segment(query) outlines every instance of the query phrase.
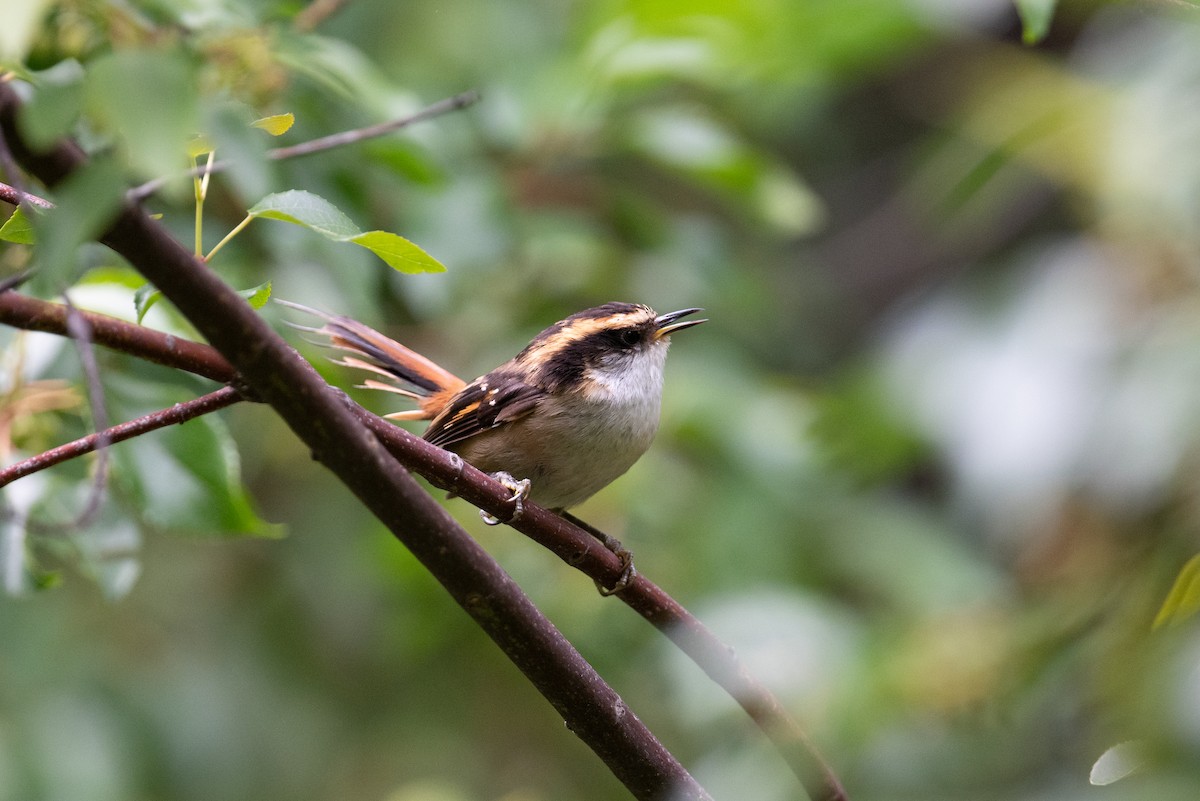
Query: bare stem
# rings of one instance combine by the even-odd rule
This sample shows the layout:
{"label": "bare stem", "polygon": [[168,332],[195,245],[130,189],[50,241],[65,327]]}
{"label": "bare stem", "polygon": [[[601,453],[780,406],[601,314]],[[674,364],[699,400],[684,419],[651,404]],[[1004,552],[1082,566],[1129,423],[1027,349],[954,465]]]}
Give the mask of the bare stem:
{"label": "bare stem", "polygon": [[268,151],[268,157],[274,160],[281,160],[312,154],[385,135],[418,122],[430,119],[465,108],[479,101],[481,95],[475,90],[470,90],[434,103],[412,115],[371,126],[330,135],[288,147],[278,148]]}
{"label": "bare stem", "polygon": [[[252,220],[254,216],[248,215],[216,244],[207,255],[201,256],[206,263],[211,261],[215,254],[229,242],[248,225]],[[197,244],[199,248],[199,240]]]}
{"label": "bare stem", "polygon": [[[709,799],[707,793],[501,568],[397,462],[316,373],[249,305],[133,203],[128,202],[100,239],[152,282],[237,370],[243,383],[278,414],[319,461],[332,472],[403,543],[562,716],[565,724],[591,748],[637,799]],[[19,163],[49,186],[60,184],[86,163],[86,156],[76,144],[66,140],[47,150],[32,149],[20,136],[16,122],[21,100],[11,88],[0,84],[0,128]]]}
{"label": "bare stem", "polygon": [[[641,573],[618,597],[667,636],[715,682],[730,694],[770,739],[806,787],[813,801],[844,801],[847,797],[838,777],[802,729],[773,694],[747,671],[735,653],[685,608]],[[352,411],[399,461],[438,487],[450,491],[504,521],[511,517],[511,493],[496,481],[454,455],[432,445],[347,400]],[[622,566],[617,556],[599,544],[594,536],[565,519],[526,500],[521,518],[508,524],[550,550],[569,565],[609,587],[620,575]],[[159,363],[170,364],[176,349],[184,345],[211,352],[207,346],[157,335],[159,339],[123,335],[93,321],[97,331],[108,331],[106,338],[96,337],[97,342]],[[11,292],[0,296],[0,322],[25,328],[29,319],[40,321],[35,330],[65,333],[65,329],[48,326],[44,321],[62,318],[53,312],[57,305],[31,299]],[[158,334],[131,323],[108,318],[115,327]],[[174,366],[196,373],[197,353],[187,361],[180,359]],[[130,341],[139,343],[136,351],[125,346]],[[224,362],[214,351],[212,359]]]}
{"label": "bare stem", "polygon": [[49,201],[42,198],[23,191],[14,186],[4,183],[0,183],[0,200],[13,205],[18,205],[23,202],[43,208],[53,208],[54,204]]}
{"label": "bare stem", "polygon": [[[87,321],[91,329],[92,340],[100,345],[156,363],[197,374],[221,383],[235,381],[238,375],[228,361],[210,346],[184,339],[102,314],[80,310],[76,313]],[[43,301],[12,291],[0,293],[0,322],[20,329],[44,332],[67,336],[67,308],[62,305]]]}
{"label": "bare stem", "polygon": [[92,477],[92,483],[88,498],[83,508],[74,520],[61,527],[75,529],[88,526],[100,510],[108,477],[109,460],[106,448],[110,441],[106,432],[108,418],[103,388],[92,344],[92,330],[87,320],[71,303],[65,292],[63,296],[67,310],[67,329],[79,355],[87,388],[87,395],[91,413],[93,426],[98,432],[92,435],[95,439],[94,447],[99,453],[97,467]]}
{"label": "bare stem", "polygon": [[103,448],[107,444],[121,442],[164,427],[182,423],[200,416],[229,406],[243,399],[238,391],[231,387],[225,387],[200,397],[111,427],[103,431],[92,434],[15,463],[0,470],[0,488],[20,478]]}
{"label": "bare stem", "polygon": [[[316,153],[381,136],[413,124],[465,108],[477,102],[481,95],[474,89],[454,96],[438,101],[411,115],[375,125],[334,134],[291,146],[269,150],[266,155],[270,160],[282,160]],[[154,179],[130,190],[125,196],[132,201],[139,201],[157,192],[176,176],[167,176]],[[202,174],[220,172],[229,168],[230,163],[223,161],[211,161],[207,164],[187,171],[183,175],[194,177]]]}

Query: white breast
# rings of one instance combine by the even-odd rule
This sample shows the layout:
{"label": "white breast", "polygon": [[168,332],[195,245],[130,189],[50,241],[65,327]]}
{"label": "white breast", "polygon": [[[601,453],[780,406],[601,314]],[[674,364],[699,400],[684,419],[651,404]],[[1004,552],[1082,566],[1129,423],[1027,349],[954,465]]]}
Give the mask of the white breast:
{"label": "white breast", "polygon": [[518,478],[530,478],[532,500],[550,509],[568,508],[578,505],[627,471],[650,446],[659,425],[666,342],[655,343],[622,364],[603,365],[589,370],[584,390],[565,393],[542,403],[535,414],[517,421],[492,435],[484,434],[463,442],[460,452],[468,461],[488,473],[503,470]]}

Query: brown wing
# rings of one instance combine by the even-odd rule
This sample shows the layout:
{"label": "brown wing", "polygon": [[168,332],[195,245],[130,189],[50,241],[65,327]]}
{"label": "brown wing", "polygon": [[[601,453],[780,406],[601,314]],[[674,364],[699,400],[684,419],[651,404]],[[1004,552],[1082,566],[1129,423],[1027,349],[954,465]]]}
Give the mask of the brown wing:
{"label": "brown wing", "polygon": [[444,447],[521,418],[533,411],[546,395],[544,391],[523,381],[516,374],[494,372],[473,381],[453,397],[445,409],[432,422],[422,437],[433,444]]}

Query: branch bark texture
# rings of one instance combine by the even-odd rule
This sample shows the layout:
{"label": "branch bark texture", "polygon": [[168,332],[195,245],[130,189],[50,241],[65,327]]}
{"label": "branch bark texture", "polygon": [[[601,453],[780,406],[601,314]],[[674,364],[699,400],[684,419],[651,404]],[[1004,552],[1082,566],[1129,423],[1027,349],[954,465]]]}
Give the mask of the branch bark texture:
{"label": "branch bark texture", "polygon": [[[735,699],[770,738],[808,789],[813,801],[843,801],[847,797],[837,777],[779,700],[740,663],[736,654],[679,603],[641,573],[618,597],[662,632]],[[502,520],[512,515],[508,490],[455,455],[434,446],[353,403],[350,409],[404,465],[420,474],[436,486],[448,490]],[[227,381],[234,379],[232,368],[213,348],[105,316],[88,313],[96,342],[162,364]],[[527,501],[521,518],[507,523],[555,553],[566,563],[607,586],[621,574],[620,560],[590,535],[568,521]],[[65,316],[57,305],[11,293],[0,294],[0,322],[16,327],[66,335]]]}
{"label": "branch bark texture", "polygon": [[229,406],[243,399],[234,387],[224,387],[198,398],[111,427],[102,432],[94,433],[0,469],[0,488],[22,477],[119,442],[125,441],[157,429],[186,422],[197,417]]}
{"label": "branch bark texture", "polygon": [[[135,205],[127,203],[100,240],[125,258],[165,295],[227,360],[255,395],[271,406],[321,463],[334,473],[414,554],[564,717],[565,723],[593,749],[637,799],[709,798],[705,792],[478,544],[413,479],[320,376],[236,294]],[[11,86],[0,85],[0,130],[22,166],[52,188],[85,163],[83,152],[70,142],[61,143],[44,152],[27,148],[15,124],[20,102]]]}

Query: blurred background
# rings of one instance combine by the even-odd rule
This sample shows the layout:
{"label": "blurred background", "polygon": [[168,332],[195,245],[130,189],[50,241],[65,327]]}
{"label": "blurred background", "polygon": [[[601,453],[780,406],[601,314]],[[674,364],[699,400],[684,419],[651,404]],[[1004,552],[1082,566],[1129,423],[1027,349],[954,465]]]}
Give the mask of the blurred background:
{"label": "blurred background", "polygon": [[[235,167],[213,181],[204,210],[203,245],[211,249],[264,194],[300,188],[327,198],[363,229],[399,232],[447,265],[445,274],[399,275],[369,253],[292,225],[256,220],[212,261],[213,269],[241,290],[271,281],[274,295],[357,317],[470,378],[508,358],[549,322],[607,300],[645,301],[661,311],[701,305],[712,322],[678,337],[668,364],[662,431],[641,463],[576,513],[625,540],[643,571],[713,627],[787,703],[856,799],[1195,799],[1200,793],[1200,628],[1189,560],[1200,551],[1200,10],[1187,1],[1023,3],[1027,25],[1007,0],[863,0],[390,2],[20,0],[0,13],[0,57],[28,83],[30,133],[49,139],[69,131],[134,184],[184,165],[185,139],[199,132]],[[247,406],[119,446],[102,517],[86,530],[42,534],[5,523],[0,604],[0,801],[51,799],[501,801],[626,798],[621,786],[413,559],[263,409]],[[487,529],[462,501],[446,503],[716,798],[771,801],[802,796],[782,762],[740,710],[639,618],[510,529]],[[83,434],[89,426],[70,343],[6,330],[0,432],[8,462]],[[206,382],[102,352],[105,397],[114,423],[208,391]],[[263,150],[394,118],[473,87],[480,103],[391,136],[307,158],[267,163]],[[133,319],[138,278],[105,250],[68,250],[76,303]],[[81,508],[94,462],[79,460],[6,488],[9,508],[41,520],[67,520]],[[193,240],[192,186],[182,179],[147,202],[185,243]],[[297,124],[276,141],[245,122],[288,111]],[[38,261],[28,246],[0,243],[4,275]],[[152,326],[189,333],[165,301],[145,317]],[[358,381],[288,333],[335,383]],[[396,398],[359,394],[377,412],[397,410]]]}

